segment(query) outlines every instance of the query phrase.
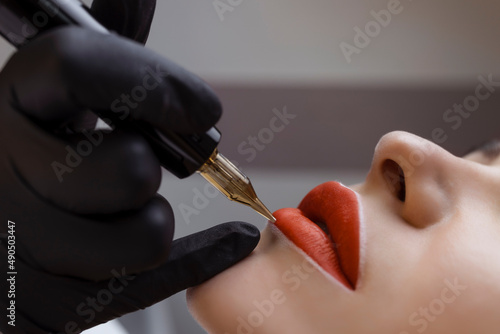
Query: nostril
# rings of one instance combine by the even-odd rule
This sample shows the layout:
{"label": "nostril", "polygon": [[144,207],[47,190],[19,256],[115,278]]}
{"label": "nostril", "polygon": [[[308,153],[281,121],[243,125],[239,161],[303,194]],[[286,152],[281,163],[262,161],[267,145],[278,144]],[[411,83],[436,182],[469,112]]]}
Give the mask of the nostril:
{"label": "nostril", "polygon": [[391,192],[402,202],[404,202],[406,197],[406,192],[405,177],[403,169],[396,162],[392,160],[388,159],[383,162],[382,168],[382,172],[388,186]]}

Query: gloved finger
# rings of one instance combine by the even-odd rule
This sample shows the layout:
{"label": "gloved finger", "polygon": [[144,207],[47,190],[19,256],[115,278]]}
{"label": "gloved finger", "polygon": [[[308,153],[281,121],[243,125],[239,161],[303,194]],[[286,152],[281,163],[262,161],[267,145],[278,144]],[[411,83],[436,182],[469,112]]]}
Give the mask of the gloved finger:
{"label": "gloved finger", "polygon": [[[168,261],[163,265],[154,270],[142,273],[131,283],[122,299],[129,300],[134,300],[134,304],[144,308],[162,300],[182,290],[202,283],[235,264],[250,254],[257,245],[260,239],[260,232],[256,227],[250,224],[241,222],[232,222],[215,226],[207,230],[173,241]],[[127,312],[125,306],[120,312]]]}
{"label": "gloved finger", "polygon": [[[113,270],[110,276],[117,275],[109,281],[95,282],[50,274],[36,269],[26,264],[21,257],[16,256],[15,295],[16,310],[15,315],[15,326],[4,325],[4,318],[0,323],[0,333],[22,334],[74,333],[78,333],[97,324],[96,314],[101,318],[106,317],[110,319],[120,316],[111,310],[104,311],[103,304],[107,305],[108,300],[113,298],[113,294],[123,290],[128,281],[132,276],[120,276],[121,270]],[[10,287],[9,276],[5,275],[5,269],[0,281],[0,289],[7,292]],[[7,241],[0,245],[0,256],[7,258]],[[10,306],[7,298],[0,298],[0,308],[5,309]]]}
{"label": "gloved finger", "polygon": [[94,113],[89,110],[84,112],[79,115],[71,120],[66,126],[67,129],[72,132],[80,133],[84,131],[91,131],[95,129],[98,121],[98,116]]}
{"label": "gloved finger", "polygon": [[146,122],[160,130],[164,129],[181,133],[197,133],[204,132],[214,125],[222,114],[220,102],[210,87],[199,78],[150,50],[144,48],[138,44],[111,34],[103,34],[75,27],[64,27],[45,34],[24,47],[11,58],[2,72],[2,84],[0,92],[14,102],[16,110],[51,128],[62,126],[87,109],[105,112],[109,117],[129,120]]}
{"label": "gloved finger", "polygon": [[114,31],[123,36],[127,37],[143,44],[146,43],[150,30],[156,5],[156,0],[95,0],[91,6],[91,12],[94,17],[109,30]]}
{"label": "gloved finger", "polygon": [[[29,212],[11,215],[10,219],[16,222],[16,246],[17,254],[32,267],[52,274],[82,278],[95,281],[109,278],[113,268],[126,267],[128,272],[137,273],[157,267],[165,262],[169,253],[174,231],[174,217],[171,205],[159,194],[145,204],[143,208],[112,215],[96,215],[78,216],[49,206],[42,200],[33,199],[33,195],[26,192],[12,195],[16,197],[24,196],[31,199]],[[5,204],[15,205],[17,198],[15,199]]]}
{"label": "gloved finger", "polygon": [[161,182],[161,168],[158,159],[147,142],[143,137],[124,127],[111,132],[107,131],[96,131],[57,137],[53,136],[26,119],[22,114],[12,113],[4,122],[6,129],[15,129],[4,138],[10,142],[4,153],[10,157],[12,178],[20,178],[33,193],[60,209],[77,214],[109,214],[129,210],[139,209],[154,196]]}
{"label": "gloved finger", "polygon": [[[19,260],[17,262],[16,303],[24,308],[20,318],[21,325],[33,329],[33,333],[45,333],[35,331],[34,328],[42,328],[49,332],[65,332],[70,325],[76,333],[76,328],[83,330],[146,307],[162,300],[188,287],[200,284],[248,256],[258,243],[260,235],[258,229],[248,223],[233,222],[221,225],[175,241],[168,261],[162,267],[135,275],[125,266],[118,264],[110,271],[109,279],[98,282],[93,282],[54,275],[36,270]],[[0,247],[0,256],[6,258],[5,246]],[[3,279],[0,285],[3,291],[7,290],[2,285],[7,281]],[[22,316],[28,314],[28,319]]]}
{"label": "gloved finger", "polygon": [[[121,35],[134,40],[140,43],[145,44],[148,38],[156,6],[156,0],[95,0],[92,4],[90,11],[93,16],[102,24],[111,31],[114,31]],[[96,114],[89,111],[83,114],[80,118],[73,119],[66,127],[76,132],[80,132],[83,130],[93,130],[97,124],[98,118]]]}

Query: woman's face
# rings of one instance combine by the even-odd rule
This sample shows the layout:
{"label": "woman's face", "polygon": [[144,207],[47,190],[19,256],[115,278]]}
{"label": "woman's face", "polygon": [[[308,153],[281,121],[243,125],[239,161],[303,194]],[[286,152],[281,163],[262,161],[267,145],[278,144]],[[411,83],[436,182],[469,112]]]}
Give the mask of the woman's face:
{"label": "woman's face", "polygon": [[[429,333],[494,333],[500,328],[499,306],[500,302],[500,155],[500,146],[484,152],[476,151],[462,158],[456,157],[430,142],[405,132],[394,132],[383,136],[376,147],[371,168],[364,183],[350,187],[356,194],[331,183],[326,188],[329,196],[306,200],[306,213],[299,211],[314,220],[326,216],[329,232],[336,245],[329,248],[325,241],[318,241],[325,233],[314,230],[307,218],[301,217],[290,208],[276,212],[279,227],[268,225],[257,248],[248,258],[200,286],[187,291],[190,311],[208,332],[225,334],[278,333],[392,333],[396,334]],[[346,227],[342,233],[331,227],[335,224]],[[330,268],[338,263],[340,274]],[[307,228],[294,227],[302,222]],[[359,239],[345,241],[355,235]],[[348,207],[343,212],[337,207]]]}

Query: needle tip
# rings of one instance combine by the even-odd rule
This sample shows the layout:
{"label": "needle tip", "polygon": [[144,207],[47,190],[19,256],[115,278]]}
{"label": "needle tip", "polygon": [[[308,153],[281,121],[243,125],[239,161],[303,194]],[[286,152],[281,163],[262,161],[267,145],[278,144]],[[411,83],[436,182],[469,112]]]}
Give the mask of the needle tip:
{"label": "needle tip", "polygon": [[254,204],[256,205],[254,206],[253,207],[255,211],[256,211],[271,222],[271,223],[275,223],[276,221],[276,219],[263,203],[257,198],[255,198]]}

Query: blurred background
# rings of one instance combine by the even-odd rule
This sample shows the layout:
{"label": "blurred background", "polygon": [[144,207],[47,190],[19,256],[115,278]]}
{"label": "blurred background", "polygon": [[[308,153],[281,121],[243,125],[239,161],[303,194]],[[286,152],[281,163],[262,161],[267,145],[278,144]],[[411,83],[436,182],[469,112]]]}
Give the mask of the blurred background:
{"label": "blurred background", "polygon": [[[364,0],[358,1],[336,0],[252,0],[190,0],[178,1],[158,0],[157,11],[148,46],[199,75],[216,90],[224,106],[224,115],[218,126],[223,135],[220,151],[239,165],[252,180],[259,196],[272,211],[282,207],[294,207],[314,185],[333,179],[349,184],[362,181],[369,167],[374,147],[381,135],[394,130],[406,130],[428,139],[459,155],[475,144],[500,134],[500,95],[497,91],[500,87],[500,19],[500,2],[493,0],[474,1],[470,0]],[[176,237],[186,235],[225,221],[244,220],[263,228],[265,221],[249,209],[230,202],[216,193],[197,174],[181,182],[166,173],[160,192],[171,201],[177,220]],[[121,322],[129,333],[204,333],[187,312],[184,293],[179,293],[167,301],[123,318]],[[491,95],[482,101],[476,97],[476,87],[489,80]],[[0,64],[4,64],[12,50],[5,42],[0,41]],[[461,113],[456,111],[461,104],[465,107]],[[182,209],[191,208],[189,215]]]}

